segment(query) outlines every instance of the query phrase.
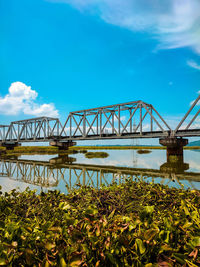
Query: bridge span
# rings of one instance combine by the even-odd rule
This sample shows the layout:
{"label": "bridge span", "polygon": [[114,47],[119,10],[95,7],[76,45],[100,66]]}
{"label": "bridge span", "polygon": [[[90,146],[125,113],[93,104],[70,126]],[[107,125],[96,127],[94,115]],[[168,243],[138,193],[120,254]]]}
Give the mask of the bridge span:
{"label": "bridge span", "polygon": [[[167,146],[168,156],[172,154],[183,155],[183,146],[188,143],[187,139],[182,138],[187,137],[200,136],[200,125],[198,122],[200,111],[198,104],[200,100],[200,96],[198,96],[176,128],[173,130],[155,108],[150,104],[141,101],[137,101],[113,105],[77,111],[70,112],[63,126],[58,118],[44,117],[34,118],[11,122],[10,125],[0,125],[0,145],[4,146],[8,149],[12,149],[21,143],[26,142],[50,142],[51,145],[57,146],[62,149],[68,149],[68,147],[76,144],[75,141],[88,140],[128,139],[137,138],[159,138],[162,145]],[[195,109],[197,109],[196,114],[191,114]]]}

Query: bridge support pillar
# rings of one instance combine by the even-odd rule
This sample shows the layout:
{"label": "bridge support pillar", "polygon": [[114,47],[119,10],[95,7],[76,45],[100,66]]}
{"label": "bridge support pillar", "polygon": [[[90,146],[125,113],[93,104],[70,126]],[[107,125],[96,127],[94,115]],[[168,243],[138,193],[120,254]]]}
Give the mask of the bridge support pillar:
{"label": "bridge support pillar", "polygon": [[17,142],[0,142],[0,146],[5,147],[7,151],[8,150],[14,150],[15,147],[21,146],[21,144]]}
{"label": "bridge support pillar", "polygon": [[188,139],[179,138],[173,137],[167,137],[169,138],[160,139],[159,142],[162,145],[167,147],[167,162],[176,162],[180,160],[183,161],[183,147],[187,145],[188,143]]}
{"label": "bridge support pillar", "polygon": [[54,140],[56,141],[51,141],[50,144],[51,146],[55,146],[58,147],[59,150],[68,150],[69,148],[70,147],[76,145],[76,142],[70,141],[66,142],[62,142],[58,141]]}
{"label": "bridge support pillar", "polygon": [[183,156],[183,147],[187,145],[188,143],[188,139],[179,138],[173,137],[175,138],[169,137],[167,138],[158,140],[160,141],[158,142],[162,145],[167,147],[167,162],[163,164],[160,168],[161,171],[168,172],[181,173],[188,169],[189,169],[189,165],[186,163],[184,163]]}

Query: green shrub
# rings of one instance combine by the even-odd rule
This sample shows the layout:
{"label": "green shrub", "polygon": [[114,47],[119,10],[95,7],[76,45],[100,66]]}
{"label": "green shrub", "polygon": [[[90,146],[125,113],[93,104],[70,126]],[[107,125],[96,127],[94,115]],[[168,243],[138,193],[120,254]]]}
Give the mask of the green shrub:
{"label": "green shrub", "polygon": [[166,260],[172,266],[200,266],[200,213],[200,193],[195,191],[172,189],[162,185],[128,181],[119,185],[114,184],[109,187],[104,187],[99,190],[88,187],[83,187],[66,195],[56,191],[51,191],[38,195],[28,189],[24,192],[20,193],[15,190],[0,196],[0,266],[137,266],[157,266],[158,261]]}

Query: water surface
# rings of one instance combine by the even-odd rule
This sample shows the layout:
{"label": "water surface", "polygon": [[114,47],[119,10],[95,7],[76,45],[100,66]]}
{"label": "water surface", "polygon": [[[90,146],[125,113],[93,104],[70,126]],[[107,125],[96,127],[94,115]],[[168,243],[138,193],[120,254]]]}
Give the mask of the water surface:
{"label": "water surface", "polygon": [[62,193],[67,193],[76,186],[83,185],[90,185],[98,188],[103,185],[108,185],[113,182],[122,183],[126,178],[151,181],[165,184],[179,188],[190,188],[200,190],[200,151],[184,150],[184,165],[176,171],[176,168],[172,170],[165,167],[163,172],[166,161],[166,150],[153,150],[148,154],[138,154],[136,150],[104,150],[110,155],[106,158],[99,158],[87,159],[84,154],[74,154],[67,157],[59,157],[59,155],[23,155],[16,158],[9,158],[1,159],[0,164],[0,183],[3,192],[7,192],[13,189],[24,190],[28,187],[32,189],[36,189],[38,192],[59,189]]}

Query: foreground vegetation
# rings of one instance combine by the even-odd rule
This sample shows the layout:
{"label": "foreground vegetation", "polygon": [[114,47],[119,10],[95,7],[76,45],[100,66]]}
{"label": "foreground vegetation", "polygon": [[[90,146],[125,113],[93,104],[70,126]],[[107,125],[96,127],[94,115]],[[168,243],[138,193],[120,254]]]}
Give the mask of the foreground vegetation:
{"label": "foreground vegetation", "polygon": [[[87,187],[83,187],[73,191],[68,196],[55,191],[51,191],[38,195],[28,189],[22,193],[16,192],[15,190],[0,196],[0,266],[7,266],[116,266],[187,266],[192,267],[200,265],[200,191],[185,191],[161,185],[142,182],[128,181],[120,185],[113,184],[109,187],[104,187],[99,190]],[[165,262],[168,265],[157,265]]]}

